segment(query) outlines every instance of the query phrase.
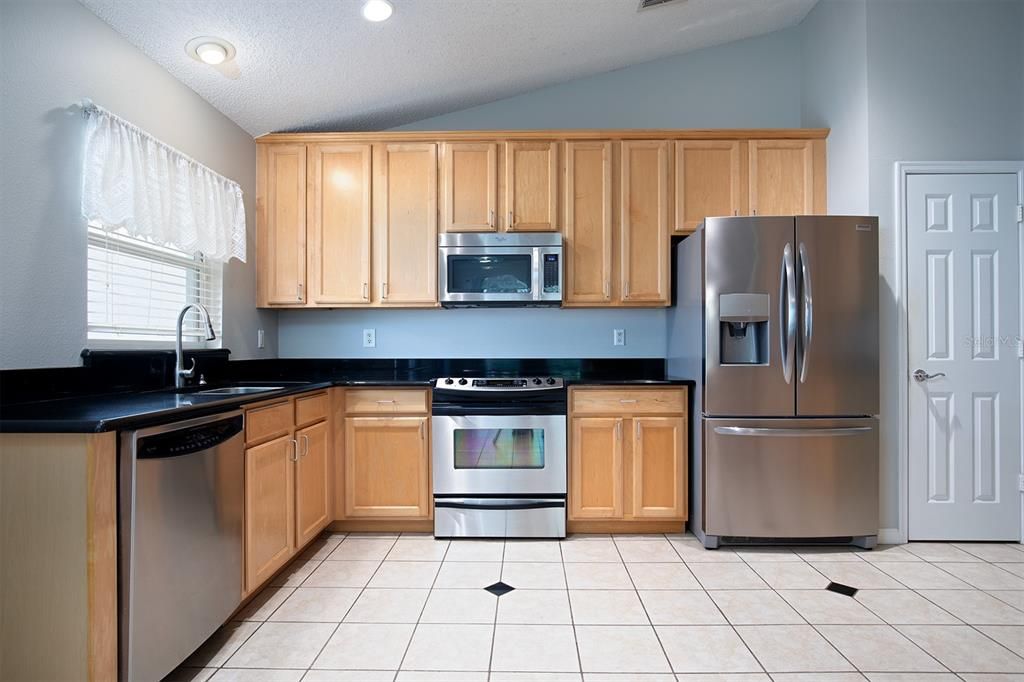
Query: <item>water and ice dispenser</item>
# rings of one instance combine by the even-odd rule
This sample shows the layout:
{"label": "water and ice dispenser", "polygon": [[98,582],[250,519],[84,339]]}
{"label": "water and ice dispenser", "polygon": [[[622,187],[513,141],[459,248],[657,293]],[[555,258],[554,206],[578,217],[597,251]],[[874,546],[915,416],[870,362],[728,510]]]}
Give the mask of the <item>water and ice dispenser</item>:
{"label": "water and ice dispenser", "polygon": [[765,365],[769,363],[768,344],[769,333],[768,326],[770,299],[769,294],[744,293],[720,294],[719,301],[719,354],[720,364],[727,365],[745,364],[752,365]]}

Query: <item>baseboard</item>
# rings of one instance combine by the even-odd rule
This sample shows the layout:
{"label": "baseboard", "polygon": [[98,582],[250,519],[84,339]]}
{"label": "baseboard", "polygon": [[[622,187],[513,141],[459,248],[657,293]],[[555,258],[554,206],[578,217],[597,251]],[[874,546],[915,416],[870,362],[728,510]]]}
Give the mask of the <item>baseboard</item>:
{"label": "baseboard", "polygon": [[376,520],[350,519],[348,520],[335,520],[328,527],[329,531],[340,532],[400,532],[433,533],[433,519],[399,520]]}
{"label": "baseboard", "polygon": [[900,529],[896,528],[883,528],[878,530],[878,544],[883,545],[888,545],[903,544],[904,542],[901,535]]}
{"label": "baseboard", "polygon": [[663,533],[683,533],[685,522],[680,520],[570,520],[566,523],[568,533],[579,533],[583,534],[594,533],[604,534],[609,533],[632,534]]}

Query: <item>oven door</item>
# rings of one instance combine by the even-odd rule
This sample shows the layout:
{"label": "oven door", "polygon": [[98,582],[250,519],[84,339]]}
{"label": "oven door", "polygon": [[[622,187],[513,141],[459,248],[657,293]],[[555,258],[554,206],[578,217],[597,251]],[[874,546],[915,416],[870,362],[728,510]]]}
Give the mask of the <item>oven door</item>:
{"label": "oven door", "polygon": [[566,474],[566,417],[562,415],[484,415],[462,416],[434,415],[432,419],[432,468],[435,495],[453,495],[469,497],[484,495],[532,496],[565,496],[567,487]]}
{"label": "oven door", "polygon": [[561,278],[562,247],[440,247],[438,269],[440,303],[450,306],[468,306],[486,304],[554,305],[561,304]]}

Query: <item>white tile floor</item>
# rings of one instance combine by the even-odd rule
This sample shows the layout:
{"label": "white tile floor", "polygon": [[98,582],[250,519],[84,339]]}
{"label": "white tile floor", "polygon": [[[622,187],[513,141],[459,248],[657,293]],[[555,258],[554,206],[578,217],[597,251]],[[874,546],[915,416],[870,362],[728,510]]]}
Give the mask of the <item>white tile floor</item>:
{"label": "white tile floor", "polygon": [[[871,551],[809,547],[705,551],[692,536],[577,536],[565,541],[442,541],[416,534],[325,534],[169,678],[175,680],[357,681],[620,682],[635,681],[871,681],[1024,680],[1024,545],[919,543]],[[832,580],[860,589],[852,598],[823,589]],[[517,589],[498,598],[481,588],[500,580]]]}

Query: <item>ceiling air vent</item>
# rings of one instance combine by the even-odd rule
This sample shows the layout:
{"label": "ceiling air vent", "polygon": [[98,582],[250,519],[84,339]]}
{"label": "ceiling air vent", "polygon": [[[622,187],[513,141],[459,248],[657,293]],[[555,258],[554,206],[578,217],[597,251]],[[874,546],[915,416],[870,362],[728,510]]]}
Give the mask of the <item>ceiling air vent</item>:
{"label": "ceiling air vent", "polygon": [[682,4],[688,0],[641,0],[638,7],[638,11],[642,11],[662,6],[673,4]]}

